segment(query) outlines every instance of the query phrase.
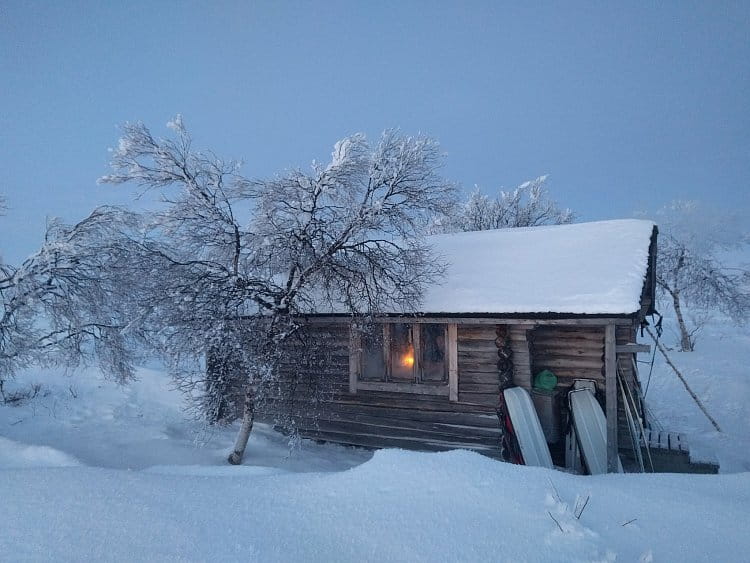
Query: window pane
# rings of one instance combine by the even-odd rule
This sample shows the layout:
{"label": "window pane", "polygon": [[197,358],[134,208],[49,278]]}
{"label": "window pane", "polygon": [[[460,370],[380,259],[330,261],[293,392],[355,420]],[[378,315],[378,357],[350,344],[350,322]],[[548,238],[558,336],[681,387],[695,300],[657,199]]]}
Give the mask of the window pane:
{"label": "window pane", "polygon": [[390,358],[391,368],[390,379],[396,381],[414,381],[414,351],[410,325],[401,323],[390,324]]}
{"label": "window pane", "polygon": [[446,325],[436,324],[423,324],[420,341],[421,353],[422,381],[441,382],[447,380],[446,345]]}
{"label": "window pane", "polygon": [[385,359],[383,344],[383,329],[382,325],[370,325],[362,334],[363,362],[361,377],[362,379],[373,380],[384,380],[386,372]]}

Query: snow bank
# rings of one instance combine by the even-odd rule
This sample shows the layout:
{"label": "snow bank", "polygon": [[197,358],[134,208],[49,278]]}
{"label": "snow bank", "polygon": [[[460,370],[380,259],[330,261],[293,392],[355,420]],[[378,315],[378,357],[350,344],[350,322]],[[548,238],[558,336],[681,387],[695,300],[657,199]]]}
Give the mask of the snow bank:
{"label": "snow bank", "polygon": [[[200,427],[184,419],[180,397],[159,370],[140,370],[140,381],[121,389],[92,370],[71,378],[58,373],[31,372],[6,385],[21,387],[41,381],[44,392],[30,402],[0,409],[0,501],[3,518],[0,548],[1,561],[342,561],[723,561],[744,561],[750,548],[746,526],[750,495],[750,472],[722,475],[609,475],[582,477],[544,469],[504,464],[471,452],[422,453],[394,450],[369,451],[303,441],[300,449],[289,452],[286,439],[260,424],[254,429],[243,467],[229,467],[224,461],[237,429],[216,430],[204,446]],[[727,432],[720,442],[708,432],[676,379],[657,364],[647,400],[661,422],[675,430],[691,430],[722,455],[722,471],[750,469],[746,425],[750,417],[749,334],[718,323],[699,340],[698,352],[675,358]],[[577,510],[589,499],[578,519]]]}
{"label": "snow bank", "polygon": [[[377,452],[372,460],[348,471],[329,473],[292,473],[281,475],[193,476],[179,476],[95,468],[8,470],[1,473],[0,496],[3,500],[4,529],[0,537],[2,559],[27,560],[296,561],[636,561],[646,559],[680,561],[741,561],[750,547],[750,539],[745,532],[746,512],[750,496],[750,475],[697,477],[673,475],[578,477],[552,471],[503,464],[466,451],[431,454],[389,450]],[[589,500],[579,520],[573,513],[587,495]]]}

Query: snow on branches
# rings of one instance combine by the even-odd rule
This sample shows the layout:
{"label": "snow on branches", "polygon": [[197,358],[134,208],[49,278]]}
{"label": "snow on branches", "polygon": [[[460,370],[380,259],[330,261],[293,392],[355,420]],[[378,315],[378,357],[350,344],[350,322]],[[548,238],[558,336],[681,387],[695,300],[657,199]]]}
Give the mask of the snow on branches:
{"label": "snow on branches", "polygon": [[438,232],[473,231],[570,223],[575,220],[575,214],[569,209],[560,208],[550,197],[546,184],[548,176],[544,175],[532,180],[524,182],[511,191],[500,191],[496,197],[490,197],[477,188],[472,192],[466,202],[452,213],[439,219],[433,227],[433,231]]}
{"label": "snow on branches", "polygon": [[[674,201],[657,212],[656,216],[660,231],[657,261],[657,284],[663,296],[674,310],[678,323],[681,351],[690,351],[694,349],[696,336],[711,311],[719,311],[736,323],[746,322],[750,313],[750,270],[745,266],[730,266],[724,259],[727,251],[747,246],[749,240],[746,226],[739,215],[713,210],[694,201]],[[693,313],[693,319],[686,317],[683,305],[689,306]]]}
{"label": "snow on branches", "polygon": [[55,219],[49,223],[43,246],[18,267],[0,263],[0,380],[26,365],[57,363],[74,365],[95,355],[105,371],[120,381],[125,381],[133,375],[134,344],[138,337],[125,295],[133,288],[128,284],[129,258],[132,250],[130,241],[120,233],[127,226],[133,226],[134,216],[117,208],[98,208],[76,225],[67,225]]}
{"label": "snow on branches", "polygon": [[[423,287],[442,271],[441,264],[432,258],[423,238],[432,216],[446,213],[453,202],[453,187],[437,174],[442,160],[437,143],[426,137],[409,137],[390,130],[372,147],[363,135],[354,135],[336,143],[329,165],[314,165],[309,173],[297,170],[269,179],[248,179],[240,175],[238,162],[222,160],[212,153],[195,151],[181,117],[169,123],[176,136],[169,139],[155,139],[143,124],[127,124],[112,158],[113,173],[100,179],[104,183],[118,184],[129,182],[161,191],[165,204],[162,211],[143,218],[147,229],[131,266],[140,272],[139,315],[154,343],[172,362],[173,370],[184,390],[200,392],[205,412],[222,413],[213,418],[231,420],[222,396],[207,397],[211,389],[227,389],[227,377],[239,383],[246,394],[243,428],[251,427],[257,383],[274,383],[282,357],[291,347],[292,340],[301,338],[298,315],[330,308],[355,314],[373,314],[386,307],[409,311],[417,307]],[[213,372],[201,370],[203,356],[208,355]],[[244,446],[241,439],[235,461],[241,459]],[[235,342],[234,352],[228,351],[226,342]]]}

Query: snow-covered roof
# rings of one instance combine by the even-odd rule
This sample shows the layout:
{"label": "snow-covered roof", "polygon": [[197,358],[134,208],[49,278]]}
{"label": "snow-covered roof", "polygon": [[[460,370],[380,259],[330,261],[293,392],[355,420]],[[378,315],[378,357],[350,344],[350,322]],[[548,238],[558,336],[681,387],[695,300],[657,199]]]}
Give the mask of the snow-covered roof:
{"label": "snow-covered roof", "polygon": [[431,236],[429,240],[435,253],[449,264],[443,282],[426,288],[421,313],[491,313],[630,314],[640,310],[640,299],[648,267],[649,246],[654,224],[649,221],[629,219],[551,226],[493,230]]}

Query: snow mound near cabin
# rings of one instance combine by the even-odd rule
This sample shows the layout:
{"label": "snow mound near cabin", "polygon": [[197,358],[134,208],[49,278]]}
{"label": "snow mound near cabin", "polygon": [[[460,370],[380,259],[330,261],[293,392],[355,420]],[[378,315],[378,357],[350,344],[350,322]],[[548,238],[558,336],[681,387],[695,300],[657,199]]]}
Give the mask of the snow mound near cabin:
{"label": "snow mound near cabin", "polygon": [[34,468],[45,467],[67,467],[80,465],[80,462],[72,456],[51,447],[30,445],[24,444],[7,439],[0,436],[0,469]]}
{"label": "snow mound near cabin", "polygon": [[[750,538],[744,532],[746,509],[750,500],[750,474],[716,476],[622,475],[579,477],[543,469],[504,464],[471,452],[421,453],[385,449],[355,468],[336,472],[251,475],[239,468],[236,476],[169,475],[88,467],[5,471],[0,482],[0,498],[4,498],[4,532],[0,537],[0,552],[18,560],[295,561],[570,561],[707,560],[740,561],[750,547]],[[588,497],[586,507],[577,519],[576,508]]]}

